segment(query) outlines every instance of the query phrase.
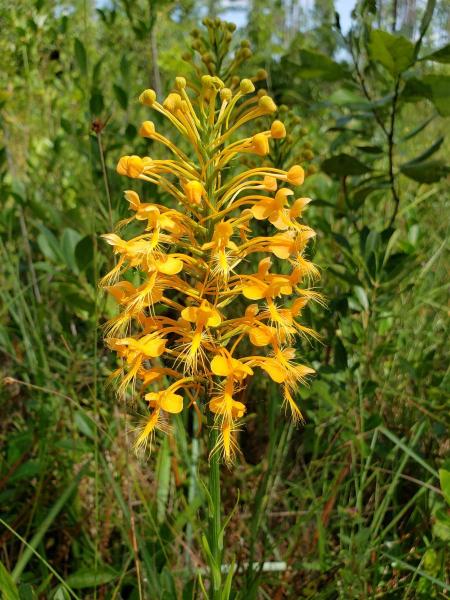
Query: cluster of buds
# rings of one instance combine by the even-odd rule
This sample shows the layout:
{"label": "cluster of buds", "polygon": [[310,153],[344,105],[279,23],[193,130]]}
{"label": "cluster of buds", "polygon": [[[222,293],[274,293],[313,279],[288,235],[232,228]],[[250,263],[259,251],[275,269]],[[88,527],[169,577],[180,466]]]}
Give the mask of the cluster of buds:
{"label": "cluster of buds", "polygon": [[252,81],[244,78],[234,91],[216,76],[203,75],[199,85],[188,84],[182,76],[177,78],[172,92],[160,103],[153,90],[145,90],[140,97],[141,103],[163,115],[193,151],[187,154],[156,129],[154,122],[144,121],[139,134],[164,146],[171,157],[163,160],[137,156],[123,156],[116,167],[119,174],[160,186],[165,204],[143,200],[132,189],[124,192],[133,216],[119,224],[141,224],[141,232],[128,240],[114,232],[103,236],[117,256],[115,267],[101,281],[120,307],[119,313],[106,324],[106,343],[120,357],[121,366],[114,372],[121,394],[130,388],[147,401],[149,414],[135,438],[138,450],[152,442],[155,430],[168,430],[170,416],[192,407],[201,418],[208,411],[219,433],[216,448],[230,464],[237,448],[236,431],[247,408],[240,393],[258,370],[281,386],[283,402],[296,422],[303,418],[294,397],[297,388],[314,369],[295,361],[294,338],[315,333],[298,321],[307,302],[321,298],[308,284],[319,273],[305,255],[305,248],[316,233],[302,222],[302,214],[311,199],[295,196],[291,188],[302,185],[305,173],[299,164],[285,169],[263,166],[244,171],[241,162],[243,156],[267,157],[271,146],[287,136],[283,122],[274,119],[268,129],[239,139],[241,127],[260,117],[272,117],[277,109],[269,95],[257,95]]}
{"label": "cluster of buds", "polygon": [[[224,83],[233,87],[231,79],[240,80],[232,74],[246,61],[251,58],[252,54],[249,41],[243,39],[232,54],[231,47],[236,24],[224,21],[219,18],[213,18],[206,17],[202,22],[205,27],[205,32],[195,29],[191,33],[192,40],[191,45],[192,52],[187,52],[182,56],[185,61],[191,64],[200,78],[206,67],[207,72],[213,76],[220,76]],[[267,75],[264,70],[260,68],[254,80],[264,79]]]}

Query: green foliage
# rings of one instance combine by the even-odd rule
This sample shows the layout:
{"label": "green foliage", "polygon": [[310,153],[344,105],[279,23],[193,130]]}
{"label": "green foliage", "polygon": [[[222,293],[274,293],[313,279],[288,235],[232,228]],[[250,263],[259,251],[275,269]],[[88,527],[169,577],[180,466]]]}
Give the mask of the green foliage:
{"label": "green foliage", "polygon": [[[115,365],[101,343],[101,324],[113,314],[113,304],[97,292],[98,278],[107,271],[110,256],[99,236],[127,214],[115,165],[122,153],[160,156],[161,148],[137,137],[136,123],[149,117],[135,99],[149,84],[166,94],[175,76],[207,69],[231,79],[237,66],[242,77],[261,69],[256,86],[268,87],[278,102],[289,136],[273,145],[269,161],[279,167],[301,162],[308,175],[302,194],[314,200],[308,207],[308,222],[319,232],[311,252],[323,275],[319,286],[329,306],[305,310],[305,319],[322,335],[319,342],[297,348],[317,370],[316,378],[297,398],[307,424],[296,430],[280,416],[280,400],[266,380],[254,380],[248,397],[249,411],[241,437],[242,455],[234,471],[221,469],[226,526],[220,533],[225,547],[224,599],[295,598],[440,598],[449,592],[446,552],[450,538],[448,436],[448,187],[449,45],[438,46],[446,5],[430,0],[412,27],[403,3],[384,5],[361,1],[355,8],[351,30],[344,33],[329,1],[316,2],[311,14],[300,3],[250,2],[248,25],[231,37],[233,25],[218,24],[215,13],[200,27],[198,15],[222,9],[217,3],[119,2],[98,5],[25,0],[0,7],[2,70],[0,74],[0,316],[1,389],[0,462],[1,548],[0,589],[5,599],[156,598],[191,600],[204,597],[210,587],[207,564],[214,561],[205,534],[205,443],[197,421],[180,419],[149,460],[138,460],[129,448],[140,408],[118,403],[106,382]],[[148,201],[165,202],[151,189]],[[189,48],[185,34],[194,27]]]}

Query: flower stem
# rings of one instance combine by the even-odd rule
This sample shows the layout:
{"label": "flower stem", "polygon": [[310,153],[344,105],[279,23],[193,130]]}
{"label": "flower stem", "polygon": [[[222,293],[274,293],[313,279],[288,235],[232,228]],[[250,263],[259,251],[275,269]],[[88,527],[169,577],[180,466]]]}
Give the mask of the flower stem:
{"label": "flower stem", "polygon": [[[221,572],[223,542],[221,532],[221,498],[220,475],[220,455],[215,449],[218,436],[218,432],[215,427],[211,427],[210,434],[210,451],[209,474],[209,490],[212,502],[209,506],[208,540],[213,560],[220,575]],[[221,585],[217,586],[217,579],[211,572],[211,579],[210,596],[211,600],[220,600],[221,596]]]}

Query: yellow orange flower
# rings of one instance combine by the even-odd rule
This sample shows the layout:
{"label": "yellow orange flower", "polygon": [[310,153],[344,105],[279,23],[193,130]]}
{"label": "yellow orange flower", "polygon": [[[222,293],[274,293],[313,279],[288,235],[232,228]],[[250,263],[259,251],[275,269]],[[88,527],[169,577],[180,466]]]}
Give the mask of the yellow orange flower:
{"label": "yellow orange flower", "polygon": [[299,164],[286,170],[265,166],[242,170],[240,156],[248,154],[266,158],[274,144],[286,136],[285,124],[278,120],[246,137],[238,134],[250,121],[271,116],[278,108],[265,92],[256,93],[252,80],[244,79],[230,90],[217,76],[203,75],[199,84],[191,85],[182,77],[177,77],[173,90],[161,101],[153,90],[144,90],[139,101],[162,115],[191,148],[189,153],[157,131],[153,121],[144,121],[140,128],[140,135],[162,145],[170,155],[165,159],[124,155],[118,162],[117,171],[124,176],[158,186],[160,201],[142,200],[134,189],[124,192],[132,216],[117,224],[120,229],[133,222],[139,233],[130,238],[112,232],[103,236],[117,257],[115,266],[101,281],[118,304],[118,314],[106,324],[107,342],[122,364],[113,374],[120,379],[119,390],[123,395],[130,386],[147,401],[149,415],[138,432],[136,448],[145,448],[157,429],[168,430],[170,416],[194,406],[211,415],[219,432],[217,449],[229,464],[237,451],[236,431],[247,408],[243,390],[250,385],[255,368],[280,386],[284,401],[296,422],[302,418],[295,400],[295,391],[314,370],[296,361],[292,343],[296,335],[315,335],[300,322],[302,310],[309,300],[320,300],[320,294],[308,288],[308,281],[319,273],[307,256],[308,241],[316,234],[301,221],[310,199],[300,197],[292,202],[293,186],[302,185],[305,173]]}

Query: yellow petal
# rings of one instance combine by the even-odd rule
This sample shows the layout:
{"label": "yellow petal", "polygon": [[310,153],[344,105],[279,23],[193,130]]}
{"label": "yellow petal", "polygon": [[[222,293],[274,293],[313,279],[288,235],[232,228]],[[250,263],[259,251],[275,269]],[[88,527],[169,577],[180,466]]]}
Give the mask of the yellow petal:
{"label": "yellow petal", "polygon": [[160,356],[164,351],[167,340],[158,338],[153,338],[150,336],[145,336],[138,342],[139,350],[145,355],[152,358]]}
{"label": "yellow petal", "polygon": [[249,333],[249,337],[252,344],[259,347],[265,346],[271,342],[273,336],[271,331],[261,328],[257,327],[250,329]]}
{"label": "yellow petal", "polygon": [[242,286],[242,292],[244,296],[248,299],[253,300],[258,300],[264,298],[267,287],[264,283],[251,282],[251,283]]}
{"label": "yellow petal", "polygon": [[212,371],[215,375],[223,377],[227,377],[230,373],[230,367],[229,362],[225,356],[220,355],[216,355],[212,360],[210,365]]}
{"label": "yellow petal", "polygon": [[180,259],[169,256],[165,259],[167,260],[162,261],[157,265],[158,271],[164,274],[169,275],[174,275],[179,273],[183,268],[183,263]]}
{"label": "yellow petal", "polygon": [[164,393],[161,399],[160,404],[161,408],[167,412],[172,414],[176,414],[180,413],[183,409],[183,397],[177,394],[169,392],[170,393]]}
{"label": "yellow petal", "polygon": [[286,371],[282,369],[277,361],[273,359],[261,359],[259,366],[263,369],[268,373],[272,380],[278,383],[281,383],[285,381],[287,377]]}

